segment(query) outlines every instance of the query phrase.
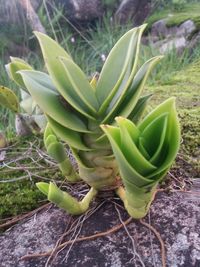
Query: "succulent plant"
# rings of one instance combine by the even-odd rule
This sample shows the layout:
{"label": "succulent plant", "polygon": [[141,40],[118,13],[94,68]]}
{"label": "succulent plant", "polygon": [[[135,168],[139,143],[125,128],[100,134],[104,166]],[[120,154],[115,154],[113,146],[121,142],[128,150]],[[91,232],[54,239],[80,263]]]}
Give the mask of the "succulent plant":
{"label": "succulent plant", "polygon": [[5,107],[9,109],[16,114],[15,123],[17,134],[22,135],[26,135],[31,134],[33,130],[36,131],[43,131],[46,126],[46,119],[43,113],[39,108],[27,90],[23,82],[23,80],[20,74],[18,74],[18,71],[23,70],[32,70],[32,67],[23,60],[18,58],[11,57],[11,62],[6,65],[6,69],[9,76],[20,88],[20,94],[21,102],[12,90],[4,86],[0,86],[0,104]]}
{"label": "succulent plant", "polygon": [[117,117],[116,119],[118,127],[114,126],[104,125],[101,126],[109,139],[115,156],[118,163],[121,176],[125,189],[121,188],[117,189],[117,193],[123,200],[126,208],[130,215],[135,218],[140,218],[145,216],[153,199],[156,188],[158,184],[166,174],[175,158],[179,147],[180,139],[180,131],[175,106],[175,98],[170,98],[162,103],[140,122],[137,126],[131,121],[122,117]]}
{"label": "succulent plant", "polygon": [[[137,178],[142,180],[137,184],[126,187],[128,181],[136,177],[126,177],[122,171],[123,161],[116,153],[110,134],[101,124],[115,126],[115,117],[118,116],[128,119],[137,125],[145,109],[147,103],[152,95],[141,96],[142,91],[145,83],[154,66],[159,62],[162,56],[155,57],[149,60],[138,69],[138,61],[141,37],[146,25],[142,25],[127,32],[116,44],[111,51],[104,65],[97,82],[94,78],[90,83],[83,72],[74,62],[67,52],[57,43],[45,34],[34,32],[39,41],[48,74],[42,72],[31,70],[21,70],[16,73],[21,75],[23,84],[46,116],[48,123],[44,136],[44,142],[48,152],[53,158],[57,160],[61,170],[68,180],[74,182],[80,179],[84,180],[91,188],[82,201],[78,201],[67,193],[58,188],[54,183],[37,183],[38,188],[47,195],[48,199],[67,211],[72,214],[79,214],[85,212],[88,208],[91,201],[100,190],[116,189],[119,195],[123,188],[118,186],[121,182],[118,177],[119,169],[121,173],[126,190],[125,198],[131,198],[131,192],[138,191],[138,195],[146,196],[146,191],[142,188],[148,185],[151,187],[159,181],[158,176],[150,183],[147,177],[147,183],[141,183],[146,178],[142,177],[151,173],[142,173]],[[138,166],[141,164],[140,169],[147,165],[147,169],[154,170],[153,163],[146,163],[151,155],[146,146],[147,139],[142,136],[140,148],[145,153],[148,153],[146,161],[137,162]],[[65,148],[59,139],[67,143],[70,148],[77,163],[79,172],[76,172],[67,156]],[[135,216],[130,210],[131,202],[125,205],[131,216]],[[162,172],[163,176],[168,166],[168,164]],[[127,150],[128,158],[132,152]],[[144,130],[141,134],[149,135]],[[140,199],[133,197],[133,202]],[[142,128],[143,123],[136,127]],[[131,142],[130,151],[134,145]],[[161,131],[162,125],[157,129]],[[172,127],[178,127],[175,123]]]}

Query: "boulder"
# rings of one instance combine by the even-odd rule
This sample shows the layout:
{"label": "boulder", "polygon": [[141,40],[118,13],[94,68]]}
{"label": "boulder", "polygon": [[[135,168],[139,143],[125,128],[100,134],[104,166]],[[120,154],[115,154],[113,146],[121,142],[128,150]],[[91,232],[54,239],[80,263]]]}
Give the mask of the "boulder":
{"label": "boulder", "polygon": [[[79,220],[79,224],[72,233],[73,236],[66,236],[63,241],[80,237],[92,235],[112,228],[124,221],[129,217],[122,207],[121,204],[116,198],[111,197],[101,204],[98,202],[94,203],[93,212],[96,206],[96,211],[92,214],[87,213],[86,217],[82,216],[73,218],[63,211],[53,206],[35,215],[29,219],[21,222],[17,225],[8,230],[0,236],[0,255],[1,267],[39,267],[43,266],[62,267],[66,266],[83,267],[104,267],[109,266],[116,267],[149,266],[147,267],[162,266],[161,257],[160,244],[152,231],[136,220],[132,220],[126,227],[121,227],[119,231],[98,238],[94,238],[90,240],[72,243],[64,248],[46,265],[48,257],[40,257],[22,261],[20,257],[32,253],[41,253],[54,248],[57,241],[74,220]],[[147,217],[143,220],[155,228],[160,234],[165,244],[167,255],[167,267],[195,267],[200,266],[200,204],[198,198],[192,199],[185,197],[187,193],[175,193],[167,194],[163,192],[158,194],[153,204]]]}
{"label": "boulder", "polygon": [[147,16],[148,16],[151,9],[151,1],[149,0],[122,0],[121,3],[115,13],[115,19],[121,23],[123,24],[128,22],[131,20],[133,21],[133,25],[138,25],[142,24]]}
{"label": "boulder", "polygon": [[[194,22],[192,20],[188,20],[184,22],[178,26],[168,27],[167,24],[168,19],[166,18],[158,21],[153,24],[151,29],[151,33],[149,39],[149,41],[153,47],[154,47],[160,51],[160,53],[166,53],[173,49],[176,49],[178,53],[181,53],[186,47],[190,47],[191,39],[192,34],[196,31],[196,27]],[[198,37],[193,42],[193,36],[192,38],[192,43],[193,43],[197,43],[198,39]],[[194,48],[194,44],[192,45]]]}
{"label": "boulder", "polygon": [[167,24],[167,18],[163,19],[162,19],[154,23],[153,24],[151,30],[151,35],[160,37],[160,39],[164,39],[170,37],[179,37],[183,36],[187,38],[188,37],[193,33],[196,29],[195,23],[191,20],[188,20],[184,22],[180,25],[178,26],[168,27]]}
{"label": "boulder", "polygon": [[72,21],[79,22],[89,22],[101,17],[103,12],[103,6],[102,1],[98,0],[50,0],[50,4],[47,2],[49,10],[50,10],[54,9],[52,8],[53,4],[57,9],[59,5],[63,7],[63,11],[65,16]]}
{"label": "boulder", "polygon": [[179,53],[183,52],[187,44],[186,38],[182,36],[180,37],[170,38],[156,42],[154,45],[154,47],[158,49],[161,54],[165,54],[173,49],[174,49]]}

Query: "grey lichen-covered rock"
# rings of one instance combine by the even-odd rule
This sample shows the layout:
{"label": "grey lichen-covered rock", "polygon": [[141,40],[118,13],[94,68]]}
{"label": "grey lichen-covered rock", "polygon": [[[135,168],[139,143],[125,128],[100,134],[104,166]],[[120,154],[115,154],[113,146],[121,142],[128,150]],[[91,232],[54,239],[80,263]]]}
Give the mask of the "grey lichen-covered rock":
{"label": "grey lichen-covered rock", "polygon": [[180,25],[178,26],[168,27],[167,24],[167,17],[166,19],[162,19],[158,21],[153,24],[151,30],[150,41],[151,45],[157,49],[162,53],[164,54],[172,50],[172,49],[176,49],[177,52],[180,53],[187,47],[192,48],[196,47],[195,46],[198,42],[198,37],[197,39],[195,34],[192,38],[191,35],[196,31],[196,27],[195,24],[192,20],[188,20],[184,22]]}
{"label": "grey lichen-covered rock", "polygon": [[[30,267],[51,266],[60,267],[69,266],[80,267],[85,266],[89,267],[102,266],[122,267],[143,266],[149,267],[158,266],[162,266],[161,262],[160,245],[153,233],[138,221],[133,220],[127,227],[127,229],[122,228],[118,231],[107,236],[85,241],[75,243],[61,251],[54,260],[45,266],[48,257],[42,257],[24,261],[19,261],[20,257],[30,253],[38,253],[47,251],[55,246],[56,242],[65,231],[71,217],[61,210],[51,206],[51,208],[38,214],[8,230],[0,236],[0,257],[1,267]],[[200,266],[200,204],[184,198],[184,193],[180,194],[176,193],[173,194],[159,193],[151,208],[149,215],[143,220],[149,223],[160,232],[162,238],[165,243],[167,254],[167,267],[196,267]],[[119,213],[121,214],[121,219],[126,220],[128,215],[124,210],[118,207],[118,212],[113,202],[117,199],[109,199],[77,228],[72,239],[76,236],[87,236],[96,233],[108,230],[114,226],[120,224]],[[80,217],[80,223],[84,217]]]}
{"label": "grey lichen-covered rock", "polygon": [[192,20],[188,20],[184,22],[179,26],[168,27],[167,24],[167,17],[166,19],[162,19],[154,23],[151,28],[151,35],[160,37],[161,39],[165,39],[171,37],[182,37],[182,36],[186,38],[190,36],[190,34],[196,30],[196,28],[195,24]]}

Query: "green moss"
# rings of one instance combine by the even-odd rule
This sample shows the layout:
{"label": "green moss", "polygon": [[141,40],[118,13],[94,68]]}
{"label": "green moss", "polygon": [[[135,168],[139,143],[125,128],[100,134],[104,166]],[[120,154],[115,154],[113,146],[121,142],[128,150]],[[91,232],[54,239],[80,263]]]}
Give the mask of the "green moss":
{"label": "green moss", "polygon": [[24,212],[29,211],[39,206],[40,204],[41,206],[40,201],[45,199],[45,196],[38,190],[34,184],[29,181],[22,181],[18,182],[8,183],[4,184],[0,184],[0,218],[3,218],[12,216],[23,213]]}
{"label": "green moss", "polygon": [[[30,137],[19,139],[13,139],[10,144],[12,149],[6,149],[5,162],[9,167],[1,167],[0,172],[0,218],[4,218],[17,215],[28,211],[32,210],[41,205],[41,201],[46,200],[46,196],[39,191],[35,185],[35,183],[42,180],[42,178],[36,178],[33,174],[38,175],[47,179],[56,179],[54,180],[62,179],[62,175],[56,168],[54,169],[50,168],[49,164],[38,154],[37,150],[44,149],[43,146],[42,136],[30,136]],[[17,179],[22,177],[26,177],[20,180]]]}

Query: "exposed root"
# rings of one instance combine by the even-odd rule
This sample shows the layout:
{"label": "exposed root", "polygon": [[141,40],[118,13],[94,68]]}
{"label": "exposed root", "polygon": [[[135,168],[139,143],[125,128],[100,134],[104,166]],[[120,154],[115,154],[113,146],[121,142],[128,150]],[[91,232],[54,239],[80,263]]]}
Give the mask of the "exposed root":
{"label": "exposed root", "polygon": [[128,229],[123,221],[119,210],[116,204],[115,203],[115,208],[118,214],[119,218],[119,219],[125,230],[132,243],[133,251],[133,258],[132,258],[134,261],[135,257],[137,257],[142,266],[143,267],[145,267],[145,265],[141,257],[136,250],[135,241],[133,237],[131,235]]}
{"label": "exposed root", "polygon": [[162,267],[166,267],[166,254],[165,245],[163,239],[161,237],[160,233],[151,225],[145,222],[141,219],[140,220],[139,219],[140,223],[152,231],[159,241],[160,242],[161,250],[161,255]]}

